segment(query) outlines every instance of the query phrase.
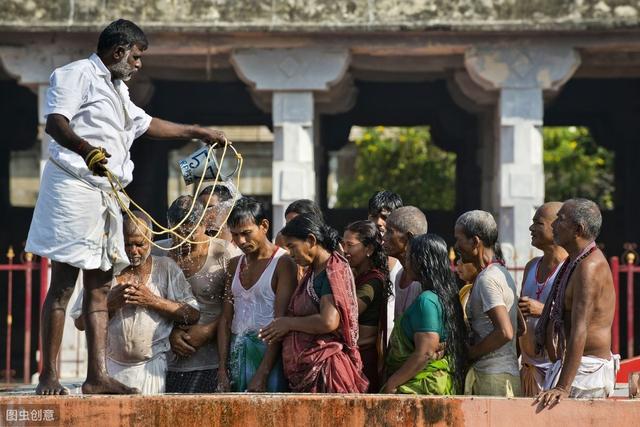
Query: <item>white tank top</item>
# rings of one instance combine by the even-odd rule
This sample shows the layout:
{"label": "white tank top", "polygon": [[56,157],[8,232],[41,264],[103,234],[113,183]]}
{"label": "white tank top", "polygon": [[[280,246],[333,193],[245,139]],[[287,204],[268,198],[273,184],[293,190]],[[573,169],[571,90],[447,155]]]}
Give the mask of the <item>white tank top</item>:
{"label": "white tank top", "polygon": [[[554,282],[562,263],[560,263],[550,275],[541,283],[538,282],[536,276],[542,258],[538,258],[531,266],[523,283],[521,296],[525,296],[539,301],[545,303],[549,295]],[[541,355],[536,354],[535,331],[539,318],[531,316],[526,316],[527,332],[519,338],[520,346],[522,357],[522,361],[537,366],[541,366],[549,361],[545,353]]]}
{"label": "white tank top", "polygon": [[231,326],[231,333],[238,335],[244,335],[250,332],[256,332],[260,329],[268,325],[274,318],[274,312],[275,294],[272,287],[272,280],[279,258],[287,253],[284,249],[278,247],[273,257],[255,284],[248,290],[242,286],[239,275],[241,267],[245,261],[246,255],[242,255],[236,268],[233,279],[231,288],[234,301],[234,315]]}
{"label": "white tank top", "polygon": [[539,264],[542,258],[538,258],[531,266],[525,279],[522,288],[522,296],[526,296],[537,300],[543,303],[545,303],[562,263],[560,263],[550,275],[541,283],[538,282],[536,276],[539,266]]}

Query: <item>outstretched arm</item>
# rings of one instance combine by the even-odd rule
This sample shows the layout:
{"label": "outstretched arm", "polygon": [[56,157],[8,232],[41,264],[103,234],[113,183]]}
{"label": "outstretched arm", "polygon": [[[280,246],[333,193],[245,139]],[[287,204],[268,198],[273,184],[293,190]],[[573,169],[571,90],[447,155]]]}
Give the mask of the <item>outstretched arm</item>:
{"label": "outstretched arm", "polygon": [[144,135],[151,138],[160,139],[199,139],[210,145],[220,144],[222,145],[226,143],[226,138],[223,132],[194,125],[187,125],[179,124],[157,118],[153,118],[147,130]]}

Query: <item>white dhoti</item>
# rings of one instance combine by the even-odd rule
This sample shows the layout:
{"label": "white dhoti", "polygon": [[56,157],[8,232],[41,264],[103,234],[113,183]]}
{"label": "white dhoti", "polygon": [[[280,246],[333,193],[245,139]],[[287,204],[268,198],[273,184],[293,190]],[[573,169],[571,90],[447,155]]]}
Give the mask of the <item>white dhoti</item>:
{"label": "white dhoti", "polygon": [[[613,355],[609,360],[599,358],[592,356],[583,356],[579,367],[570,389],[569,397],[586,399],[605,398],[609,396],[613,391],[615,386],[616,374],[619,369],[620,355]],[[547,374],[545,381],[544,389],[548,390],[556,386],[559,378],[562,367],[562,360],[558,360],[552,365]]]}
{"label": "white dhoti", "polygon": [[107,357],[107,372],[113,378],[130,387],[134,387],[139,389],[143,395],[147,395],[164,393],[167,370],[167,360],[166,353],[159,353],[149,360],[143,362],[132,364],[122,363]]}
{"label": "white dhoti", "polygon": [[43,172],[40,189],[27,240],[26,251],[85,270],[99,269],[105,271],[113,268],[115,275],[129,264],[124,248],[124,241],[122,231],[122,215],[115,196],[109,191],[95,187],[49,160],[46,165]]}

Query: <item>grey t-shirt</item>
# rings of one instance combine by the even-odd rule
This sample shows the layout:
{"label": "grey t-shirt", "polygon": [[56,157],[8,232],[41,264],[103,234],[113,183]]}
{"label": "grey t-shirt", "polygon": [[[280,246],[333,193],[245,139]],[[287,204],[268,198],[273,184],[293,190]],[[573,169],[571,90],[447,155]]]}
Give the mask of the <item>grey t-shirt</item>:
{"label": "grey t-shirt", "polygon": [[479,372],[492,374],[497,373],[506,373],[519,376],[519,368],[516,349],[517,313],[517,303],[519,292],[511,275],[506,268],[499,264],[491,264],[478,275],[471,292],[467,305],[467,313],[472,332],[473,343],[478,343],[493,331],[494,327],[487,312],[500,305],[504,306],[508,311],[514,333],[512,340],[493,352],[485,355],[476,361],[473,366]]}

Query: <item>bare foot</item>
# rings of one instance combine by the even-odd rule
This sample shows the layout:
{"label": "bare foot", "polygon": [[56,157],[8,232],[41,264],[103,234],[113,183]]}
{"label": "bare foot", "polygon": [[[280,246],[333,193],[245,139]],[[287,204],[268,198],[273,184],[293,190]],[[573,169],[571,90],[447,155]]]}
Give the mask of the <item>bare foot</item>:
{"label": "bare foot", "polygon": [[141,392],[136,388],[129,387],[110,377],[105,377],[90,381],[88,378],[83,384],[82,389],[83,394],[138,394]]}
{"label": "bare foot", "polygon": [[61,385],[56,375],[41,374],[40,376],[38,385],[36,389],[36,395],[65,395],[69,394],[69,390],[65,387]]}

